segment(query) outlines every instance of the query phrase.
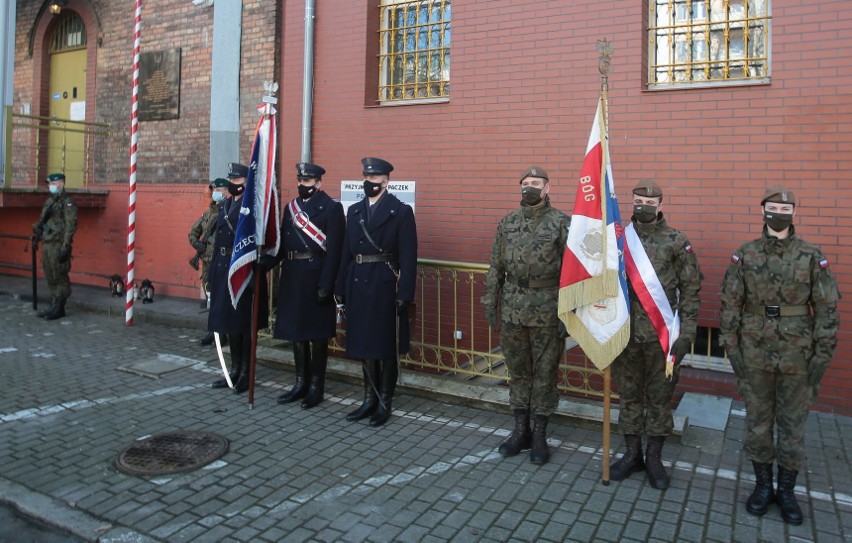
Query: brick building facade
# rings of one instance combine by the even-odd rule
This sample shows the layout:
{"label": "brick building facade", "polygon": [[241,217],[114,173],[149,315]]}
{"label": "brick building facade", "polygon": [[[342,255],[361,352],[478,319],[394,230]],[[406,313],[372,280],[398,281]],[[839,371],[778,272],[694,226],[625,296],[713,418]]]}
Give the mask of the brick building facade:
{"label": "brick building facade", "polygon": [[[824,2],[753,0],[737,4],[748,10],[764,9],[772,32],[759,56],[765,57],[763,77],[728,84],[660,85],[650,81],[649,0],[608,2],[544,0],[465,2],[452,4],[450,89],[435,99],[378,102],[378,87],[385,82],[379,68],[380,0],[317,2],[311,158],[328,170],[324,189],[338,197],[340,180],[359,180],[361,156],[381,156],[395,164],[394,179],[417,181],[417,218],[421,258],[486,263],[497,221],[519,202],[517,176],[534,163],[551,172],[553,205],[569,213],[600,86],[596,41],[606,37],[614,46],[609,84],[609,115],[612,162],[624,218],[628,216],[627,195],[637,179],[652,177],[664,187],[666,218],[690,237],[704,272],[700,326],[718,328],[720,283],[733,249],[760,234],[759,198],[767,184],[783,184],[796,191],[801,200],[795,223],[801,237],[821,245],[846,297],[839,305],[842,325],[837,353],[822,387],[818,408],[852,415],[852,309],[848,303],[852,273],[852,243],[842,234],[852,194],[848,173],[852,164],[852,62],[843,53],[851,43],[852,3],[842,0]],[[206,179],[211,13],[184,0],[152,0],[145,3],[142,50],[182,47],[181,120],[141,123],[137,250],[137,277],[150,277],[166,294],[195,295],[194,273],[186,266],[185,230],[205,204],[200,186]],[[95,185],[111,190],[105,209],[83,211],[72,280],[93,284],[124,268],[127,161],[132,19],[129,6],[105,0],[84,3],[96,14],[100,27],[95,69],[96,118],[114,127],[108,144],[99,153]],[[277,76],[279,84],[281,198],[293,197],[292,164],[299,161],[305,12],[304,1],[256,2],[244,0],[241,79],[242,154],[246,156],[255,122],[254,105],[265,80]],[[40,4],[18,0],[14,106],[33,98],[37,67],[26,46]],[[0,221],[2,231],[27,232],[35,210],[3,210]],[[729,377],[714,375],[706,389],[732,391]],[[450,12],[449,0],[423,2]],[[81,6],[85,0],[69,0],[69,8]]]}

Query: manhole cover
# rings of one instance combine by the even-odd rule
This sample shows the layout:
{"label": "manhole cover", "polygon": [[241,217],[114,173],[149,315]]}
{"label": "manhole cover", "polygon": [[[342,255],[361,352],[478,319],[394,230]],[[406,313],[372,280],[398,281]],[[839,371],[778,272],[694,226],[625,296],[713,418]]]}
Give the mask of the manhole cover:
{"label": "manhole cover", "polygon": [[118,469],[132,475],[160,475],[191,471],[199,468],[223,456],[228,450],[229,442],[224,438],[215,434],[204,432],[172,432],[147,437],[137,441],[120,453],[116,461]]}

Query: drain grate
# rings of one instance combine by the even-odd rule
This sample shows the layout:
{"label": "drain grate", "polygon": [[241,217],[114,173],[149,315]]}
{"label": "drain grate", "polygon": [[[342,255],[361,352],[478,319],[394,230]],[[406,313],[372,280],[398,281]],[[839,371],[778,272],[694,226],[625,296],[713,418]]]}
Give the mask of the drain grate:
{"label": "drain grate", "polygon": [[190,432],[182,431],[154,435],[138,440],[121,452],[116,460],[116,467],[127,474],[147,476],[171,474],[195,470],[223,456],[228,450],[229,442],[224,438],[215,434],[206,432]]}

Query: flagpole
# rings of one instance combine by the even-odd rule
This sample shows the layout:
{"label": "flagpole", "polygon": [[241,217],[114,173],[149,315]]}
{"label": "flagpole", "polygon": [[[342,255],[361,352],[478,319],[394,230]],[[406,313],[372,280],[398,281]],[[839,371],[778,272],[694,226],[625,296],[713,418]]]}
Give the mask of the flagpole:
{"label": "flagpole", "polygon": [[[608,150],[608,77],[610,66],[609,58],[614,47],[605,39],[597,41],[597,49],[600,53],[599,60],[599,70],[601,74],[601,104],[603,129],[601,133],[602,140],[606,143],[603,147],[604,155],[602,162],[602,172],[601,179],[606,179],[606,169],[609,163]],[[603,448],[602,461],[602,484],[606,486],[610,485],[611,435],[611,364],[605,368],[603,375],[604,382],[602,444]],[[606,192],[609,188],[607,183],[601,183]]]}
{"label": "flagpole", "polygon": [[133,309],[135,289],[135,241],[136,192],[138,128],[138,100],[140,48],[141,42],[141,20],[142,0],[136,0],[134,14],[134,40],[132,86],[130,162],[128,202],[127,257],[127,270],[125,310],[125,316],[126,326],[131,326],[133,322]]}

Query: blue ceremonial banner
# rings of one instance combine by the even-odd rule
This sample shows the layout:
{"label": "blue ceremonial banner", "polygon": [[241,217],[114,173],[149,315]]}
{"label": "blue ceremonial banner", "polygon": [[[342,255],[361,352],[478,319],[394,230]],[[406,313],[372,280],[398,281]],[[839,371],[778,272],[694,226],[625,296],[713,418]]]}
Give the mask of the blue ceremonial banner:
{"label": "blue ceremonial banner", "polygon": [[275,170],[277,144],[275,125],[275,110],[268,103],[258,109],[264,114],[258,125],[255,138],[236,231],[229,272],[229,291],[233,306],[236,307],[241,296],[254,276],[252,263],[258,259],[258,245],[263,254],[276,255],[280,244],[280,225]]}

